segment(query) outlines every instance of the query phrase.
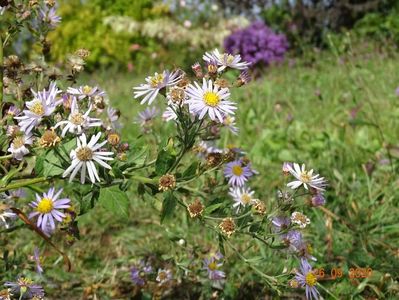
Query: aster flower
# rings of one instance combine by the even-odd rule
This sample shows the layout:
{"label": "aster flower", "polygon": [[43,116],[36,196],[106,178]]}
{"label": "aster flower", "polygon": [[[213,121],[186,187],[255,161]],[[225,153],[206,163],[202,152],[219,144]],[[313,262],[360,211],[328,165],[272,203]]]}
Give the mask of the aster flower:
{"label": "aster flower", "polygon": [[197,153],[200,158],[206,158],[208,154],[213,153],[223,153],[223,150],[216,147],[215,147],[214,143],[205,141],[200,141],[193,149],[194,152]]}
{"label": "aster flower", "polygon": [[221,271],[220,268],[223,264],[219,262],[217,258],[213,256],[209,258],[205,258],[203,262],[204,268],[207,272],[208,274],[208,278],[213,281],[218,281],[222,280],[226,278],[226,276],[225,272]]}
{"label": "aster flower", "polygon": [[305,170],[305,166],[303,163],[301,168],[299,164],[295,163],[294,162],[293,167],[289,166],[289,171],[297,180],[288,183],[287,186],[293,189],[296,189],[303,185],[305,189],[309,190],[308,186],[309,186],[317,190],[324,190],[326,185],[326,182],[323,176],[321,178],[319,174],[313,175],[313,170],[312,168],[309,172]]}
{"label": "aster flower", "polygon": [[186,92],[188,96],[188,100],[186,101],[189,106],[190,112],[199,116],[199,119],[203,119],[206,114],[208,114],[212,121],[218,119],[220,123],[223,123],[223,117],[230,114],[234,114],[234,110],[237,109],[236,104],[228,100],[230,96],[229,88],[224,88],[220,89],[219,86],[213,84],[212,80],[206,81],[208,80],[204,79],[203,80],[202,88],[196,81],[194,85],[190,84],[187,89]]}
{"label": "aster flower", "polygon": [[109,106],[107,108],[107,116],[110,123],[110,128],[106,128],[109,130],[110,129],[116,129],[121,128],[121,125],[118,120],[119,118],[119,111]]}
{"label": "aster flower", "polygon": [[304,228],[309,224],[310,224],[310,219],[306,216],[303,214],[299,212],[293,212],[291,216],[291,222],[295,224],[299,225],[299,227],[303,229]]}
{"label": "aster flower", "polygon": [[17,106],[13,105],[7,110],[7,115],[9,115],[15,117],[13,116],[18,116],[21,112],[21,111]]}
{"label": "aster flower", "polygon": [[300,232],[296,230],[292,230],[285,234],[284,234],[281,236],[283,241],[288,247],[288,249],[294,252],[297,252],[300,248],[303,242],[301,232]]}
{"label": "aster flower", "polygon": [[170,106],[168,106],[165,111],[164,111],[162,115],[162,119],[167,122],[172,121],[170,120],[175,120],[177,119],[177,115],[175,111],[171,106],[175,107],[172,105]]}
{"label": "aster flower", "polygon": [[11,221],[17,218],[17,215],[10,210],[6,208],[3,208],[1,204],[0,205],[0,226],[4,226],[7,230],[9,227],[9,221]]}
{"label": "aster flower", "polygon": [[36,270],[38,274],[42,274],[44,272],[43,268],[41,264],[41,259],[39,251],[39,248],[37,247],[35,247],[34,251],[33,260],[35,261],[36,265]]}
{"label": "aster flower", "polygon": [[39,10],[40,18],[41,18],[43,22],[47,23],[51,26],[49,27],[55,28],[61,21],[61,17],[56,15],[56,10],[54,7],[50,8],[49,8],[46,6],[45,6]]}
{"label": "aster flower", "polygon": [[136,284],[138,286],[143,286],[145,285],[145,281],[143,277],[143,275],[140,269],[135,266],[131,268],[131,278],[134,284]]}
{"label": "aster flower", "polygon": [[272,223],[276,230],[276,232],[279,232],[286,229],[291,225],[291,221],[290,218],[282,216],[277,216],[279,217],[275,217],[272,219]]}
{"label": "aster flower", "polygon": [[321,193],[316,193],[316,194],[312,196],[311,201],[312,206],[316,207],[319,206],[323,206],[326,202],[326,200],[323,194]]}
{"label": "aster flower", "polygon": [[41,197],[36,193],[36,201],[31,201],[30,205],[35,211],[29,214],[29,218],[32,218],[38,216],[37,222],[37,226],[42,229],[42,231],[48,234],[54,231],[56,226],[56,221],[61,222],[65,218],[65,214],[61,211],[70,207],[70,199],[66,198],[58,199],[62,193],[63,189],[58,190],[55,194],[55,188],[51,187],[46,193],[43,193]]}
{"label": "aster flower", "polygon": [[79,135],[86,129],[93,127],[98,127],[102,125],[101,119],[96,118],[92,118],[88,116],[91,111],[91,104],[86,113],[82,114],[79,109],[76,98],[73,98],[71,104],[70,113],[67,120],[58,122],[54,127],[54,129],[64,125],[61,136],[65,137],[66,133],[68,132]]}
{"label": "aster flower", "polygon": [[165,284],[166,283],[172,279],[172,274],[171,270],[167,269],[159,269],[157,274],[156,281],[159,282],[159,285]]}
{"label": "aster flower", "polygon": [[223,125],[229,129],[232,134],[237,135],[239,131],[239,128],[236,126],[235,117],[234,117],[227,115],[223,117]]}
{"label": "aster flower", "polygon": [[147,102],[150,106],[160,91],[164,88],[174,85],[181,79],[180,71],[170,72],[166,70],[161,73],[156,73],[152,76],[149,76],[145,79],[146,83],[134,88],[134,99],[139,98],[144,96],[140,103],[143,104]]}
{"label": "aster flower", "polygon": [[244,71],[240,73],[236,82],[237,86],[240,87],[249,83],[251,79],[250,75],[249,74],[248,70],[244,70]]}
{"label": "aster flower", "polygon": [[27,300],[36,297],[40,299],[44,297],[44,291],[42,287],[42,286],[34,284],[34,283],[31,279],[23,277],[19,277],[16,282],[5,282],[4,286],[10,289],[11,294],[18,299],[22,299]]}
{"label": "aster flower", "polygon": [[24,156],[28,154],[30,150],[24,145],[31,145],[33,142],[33,138],[30,132],[28,134],[16,136],[12,141],[10,146],[7,151],[11,153],[13,157],[14,158],[18,160],[22,160]]}
{"label": "aster flower", "polygon": [[70,183],[75,177],[80,170],[80,180],[83,185],[86,179],[86,170],[92,183],[100,180],[94,161],[103,167],[107,169],[111,169],[111,167],[103,161],[112,160],[114,159],[108,156],[114,155],[114,152],[99,151],[108,141],[104,141],[100,143],[97,143],[101,136],[101,131],[96,135],[91,136],[90,140],[87,144],[87,139],[84,133],[77,138],[77,148],[71,151],[70,156],[72,163],[63,174],[63,177],[70,175]]}
{"label": "aster flower", "polygon": [[57,96],[61,91],[57,87],[55,81],[50,84],[48,91],[44,89],[42,92],[36,92],[32,90],[34,96],[34,100],[26,102],[26,106],[28,109],[23,110],[23,115],[14,117],[14,119],[18,120],[21,131],[28,133],[36,126],[40,123],[43,117],[50,116],[54,111],[57,105],[59,105],[63,100],[57,100]]}
{"label": "aster flower", "polygon": [[143,272],[147,274],[151,273],[153,272],[153,268],[151,264],[150,263],[150,262],[144,260],[140,260],[139,265],[140,263],[140,267],[141,267]]}
{"label": "aster flower", "polygon": [[140,124],[142,127],[149,126],[152,122],[154,118],[158,115],[159,111],[156,107],[148,107],[143,111],[139,112],[137,117],[136,119],[136,123]]}
{"label": "aster flower", "polygon": [[316,288],[315,286],[317,283],[317,278],[313,271],[311,266],[310,265],[305,259],[301,259],[300,267],[300,271],[296,272],[295,278],[299,283],[302,287],[305,287],[305,294],[307,299],[319,299],[320,294]]}
{"label": "aster flower", "polygon": [[252,176],[254,175],[254,173],[250,166],[251,165],[244,165],[242,161],[243,160],[236,160],[226,164],[226,166],[224,170],[224,173],[225,177],[229,179],[228,183],[233,186],[243,186],[248,179]]}
{"label": "aster flower", "polygon": [[216,61],[219,66],[218,71],[220,72],[227,68],[227,67],[235,69],[242,70],[247,69],[250,64],[250,63],[243,61],[241,61],[241,56],[239,55],[234,55],[226,53],[220,53],[218,49],[214,49],[211,53],[206,52],[203,56],[203,60],[207,62],[214,61]]}
{"label": "aster flower", "polygon": [[237,211],[239,210],[241,206],[244,207],[248,205],[251,205],[254,200],[254,196],[253,198],[254,192],[249,188],[245,187],[239,188],[241,187],[231,187],[229,193],[229,195],[233,197],[234,202],[233,207],[237,209]]}
{"label": "aster flower", "polygon": [[67,92],[68,93],[75,96],[80,100],[82,100],[86,98],[88,98],[90,99],[96,96],[100,96],[101,97],[105,96],[105,92],[99,89],[97,86],[93,87],[86,85],[85,86],[81,86],[78,88],[76,88],[68,87]]}

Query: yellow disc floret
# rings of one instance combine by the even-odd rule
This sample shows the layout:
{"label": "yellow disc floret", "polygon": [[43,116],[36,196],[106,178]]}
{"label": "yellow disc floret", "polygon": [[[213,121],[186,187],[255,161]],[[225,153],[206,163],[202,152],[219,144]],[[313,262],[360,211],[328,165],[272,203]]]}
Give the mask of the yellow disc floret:
{"label": "yellow disc floret", "polygon": [[220,100],[220,99],[219,95],[213,92],[206,92],[203,97],[203,99],[206,105],[213,107],[215,107],[219,104]]}
{"label": "yellow disc floret", "polygon": [[50,213],[53,209],[53,203],[52,199],[48,198],[42,198],[40,202],[38,203],[37,210],[40,213],[45,214]]}
{"label": "yellow disc floret", "polygon": [[306,274],[305,279],[307,285],[312,287],[313,286],[317,283],[317,279],[315,275],[311,272],[310,272]]}
{"label": "yellow disc floret", "polygon": [[29,110],[35,114],[38,115],[43,115],[45,111],[43,105],[40,101],[36,101],[30,106]]}
{"label": "yellow disc floret", "polygon": [[239,176],[243,174],[243,168],[241,166],[237,165],[236,165],[232,167],[232,172],[235,176]]}

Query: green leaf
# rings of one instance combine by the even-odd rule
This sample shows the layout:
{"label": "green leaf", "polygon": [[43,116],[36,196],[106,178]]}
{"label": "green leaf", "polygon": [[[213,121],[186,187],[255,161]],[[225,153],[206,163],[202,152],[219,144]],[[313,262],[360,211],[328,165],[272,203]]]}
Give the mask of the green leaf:
{"label": "green leaf", "polygon": [[128,212],[129,200],[125,192],[121,191],[117,186],[106,188],[100,189],[99,202],[102,206],[110,212],[116,215],[124,218],[128,218]]}
{"label": "green leaf", "polygon": [[155,165],[155,170],[158,175],[163,175],[167,173],[167,172],[172,166],[176,159],[176,156],[167,151],[163,150],[161,150],[158,155]]}
{"label": "green leaf", "polygon": [[171,192],[167,192],[165,193],[164,194],[164,198],[162,206],[161,217],[161,223],[166,219],[172,217],[176,207],[177,201],[177,200],[173,193]]}
{"label": "green leaf", "polygon": [[64,171],[63,167],[62,169],[61,159],[60,159],[58,154],[57,154],[52,150],[48,151],[45,157],[45,159],[43,163],[43,175],[46,177],[56,176],[62,174]]}
{"label": "green leaf", "polygon": [[196,173],[198,165],[198,162],[196,161],[192,163],[183,173],[182,178],[185,178],[194,176]]}

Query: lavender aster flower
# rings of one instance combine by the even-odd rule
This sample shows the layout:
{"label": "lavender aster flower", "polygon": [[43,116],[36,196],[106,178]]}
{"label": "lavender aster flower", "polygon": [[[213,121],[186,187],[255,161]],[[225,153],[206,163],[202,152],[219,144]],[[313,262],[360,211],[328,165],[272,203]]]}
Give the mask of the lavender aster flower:
{"label": "lavender aster flower", "polygon": [[146,83],[134,88],[135,92],[134,93],[134,99],[139,98],[145,96],[140,103],[143,104],[147,102],[150,106],[160,91],[168,86],[175,85],[181,78],[179,71],[171,72],[166,70],[159,74],[157,72],[153,76],[149,76],[145,79]]}
{"label": "lavender aster flower", "polygon": [[63,218],[65,218],[65,214],[61,210],[65,209],[70,207],[70,199],[66,198],[58,199],[64,189],[61,189],[55,193],[55,188],[51,187],[46,193],[43,193],[41,197],[36,193],[36,201],[31,201],[30,205],[35,211],[29,214],[29,218],[32,218],[38,216],[37,222],[37,226],[41,228],[43,231],[49,235],[55,230],[56,225],[55,221],[62,222]]}
{"label": "lavender aster flower", "polygon": [[80,100],[87,98],[91,99],[92,98],[98,96],[102,97],[105,96],[105,92],[101,90],[97,86],[93,87],[86,85],[85,86],[81,86],[78,88],[76,88],[68,87],[67,92],[72,95],[76,96]]}
{"label": "lavender aster flower", "polygon": [[97,118],[93,118],[89,117],[89,113],[91,112],[92,106],[90,105],[87,111],[83,114],[79,111],[79,107],[78,107],[76,98],[74,97],[72,101],[70,111],[70,115],[68,116],[68,120],[64,120],[57,123],[54,127],[54,129],[64,125],[61,136],[65,137],[66,133],[68,132],[79,135],[86,129],[93,127],[98,127],[102,125],[101,120]]}
{"label": "lavender aster flower", "polygon": [[55,7],[50,8],[46,6],[44,6],[39,12],[41,18],[43,22],[48,23],[50,27],[55,28],[61,21],[61,17],[56,14],[56,10]]}
{"label": "lavender aster flower", "polygon": [[224,174],[226,178],[230,178],[229,179],[228,183],[233,186],[243,186],[248,179],[252,176],[254,175],[254,173],[250,166],[251,165],[244,165],[242,161],[243,160],[236,160],[226,164],[226,166],[224,170]]}
{"label": "lavender aster flower", "polygon": [[218,261],[215,257],[211,257],[209,258],[205,258],[203,262],[204,268],[207,271],[209,279],[213,281],[219,281],[226,278],[225,272],[221,271],[220,268],[223,264],[218,262]]}
{"label": "lavender aster flower", "polygon": [[277,216],[279,217],[274,217],[272,220],[272,224],[273,224],[277,232],[279,232],[286,229],[291,225],[291,221],[290,218],[282,216]]}
{"label": "lavender aster flower", "polygon": [[42,274],[44,272],[43,268],[41,264],[41,259],[39,251],[39,248],[35,247],[34,251],[33,260],[35,261],[36,265],[36,270],[38,274]]}
{"label": "lavender aster flower", "polygon": [[116,129],[121,128],[121,125],[118,120],[119,118],[119,111],[109,106],[108,108],[107,106],[107,116],[110,123],[110,127],[106,129]]}
{"label": "lavender aster flower", "polygon": [[136,119],[136,123],[140,124],[143,127],[150,125],[155,117],[158,115],[159,111],[156,107],[148,107],[143,111],[139,112],[137,117]]}
{"label": "lavender aster flower", "polygon": [[234,55],[227,53],[220,53],[218,49],[214,49],[211,53],[206,52],[203,56],[203,60],[209,63],[215,61],[219,67],[217,72],[221,72],[224,70],[229,67],[230,68],[241,70],[247,69],[250,64],[251,63],[249,63],[245,61],[241,61],[241,56],[239,55]]}
{"label": "lavender aster flower", "polygon": [[221,88],[221,89],[210,80],[203,79],[202,87],[195,81],[193,86],[191,83],[187,88],[186,92],[188,96],[187,104],[189,105],[190,112],[199,116],[199,119],[203,119],[206,114],[208,114],[212,121],[218,119],[220,123],[223,123],[223,118],[227,115],[234,114],[234,112],[237,108],[235,103],[228,100],[230,96],[229,88]]}
{"label": "lavender aster flower", "polygon": [[313,195],[311,199],[311,202],[312,206],[317,207],[317,206],[321,206],[325,205],[326,201],[326,200],[322,193],[318,193],[314,195]]}
{"label": "lavender aster flower", "polygon": [[11,116],[18,116],[21,112],[21,111],[17,106],[13,105],[7,110],[7,114]]}
{"label": "lavender aster flower", "polygon": [[308,189],[308,185],[309,186],[317,190],[324,190],[326,185],[326,182],[323,176],[322,178],[319,174],[313,175],[313,170],[312,168],[309,172],[305,170],[305,166],[303,163],[301,168],[299,164],[295,163],[294,162],[293,167],[289,166],[289,171],[297,180],[288,183],[287,186],[293,189],[296,189],[303,185],[305,189]]}
{"label": "lavender aster flower", "polygon": [[288,232],[288,233],[281,236],[283,240],[283,241],[288,247],[288,249],[294,252],[297,252],[300,248],[302,244],[303,240],[302,239],[302,233],[296,230],[292,230]]}
{"label": "lavender aster flower", "polygon": [[316,288],[315,286],[317,282],[317,278],[313,271],[312,272],[312,268],[309,263],[305,259],[301,259],[300,267],[300,271],[296,273],[295,279],[297,280],[302,287],[305,287],[305,294],[307,299],[319,299],[320,294]]}
{"label": "lavender aster flower", "polygon": [[135,266],[131,268],[131,278],[134,284],[136,284],[138,286],[143,286],[145,285],[145,281],[141,273],[141,270]]}
{"label": "lavender aster flower", "polygon": [[4,286],[10,289],[11,294],[18,299],[25,300],[31,299],[35,297],[39,298],[40,299],[44,297],[44,291],[42,287],[42,286],[34,284],[32,280],[28,278],[22,277],[21,277],[16,281],[18,282],[5,282]]}

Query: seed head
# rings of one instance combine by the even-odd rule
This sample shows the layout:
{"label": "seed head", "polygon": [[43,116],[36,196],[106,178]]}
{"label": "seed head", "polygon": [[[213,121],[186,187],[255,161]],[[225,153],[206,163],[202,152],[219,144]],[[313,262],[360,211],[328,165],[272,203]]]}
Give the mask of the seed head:
{"label": "seed head", "polygon": [[39,140],[39,145],[44,148],[49,148],[54,147],[59,144],[61,140],[59,136],[53,131],[55,130],[46,130],[43,134],[41,138]]}
{"label": "seed head", "polygon": [[159,189],[160,191],[164,191],[173,190],[176,186],[176,179],[174,175],[172,174],[166,174],[159,178]]}
{"label": "seed head", "polygon": [[220,230],[229,237],[235,232],[236,225],[233,219],[229,217],[222,220],[222,221],[219,225]]}
{"label": "seed head", "polygon": [[196,199],[194,202],[189,205],[188,205],[187,209],[189,213],[191,218],[194,218],[202,215],[204,208],[204,206],[199,199]]}

